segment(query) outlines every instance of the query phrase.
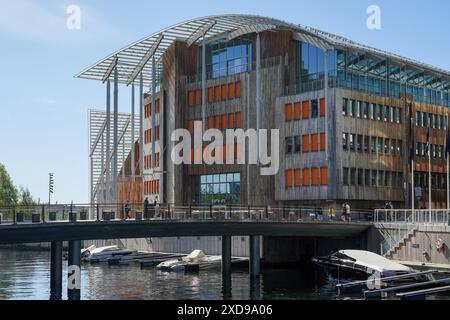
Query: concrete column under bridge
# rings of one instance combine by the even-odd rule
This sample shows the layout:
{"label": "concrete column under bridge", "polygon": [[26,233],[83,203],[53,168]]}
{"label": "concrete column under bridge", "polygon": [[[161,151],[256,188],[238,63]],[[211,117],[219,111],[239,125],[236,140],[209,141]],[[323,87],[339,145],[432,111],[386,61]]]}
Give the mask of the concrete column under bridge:
{"label": "concrete column under bridge", "polygon": [[260,252],[260,242],[261,240],[259,236],[250,236],[249,239],[249,247],[250,245],[249,256],[250,260],[249,261],[249,273],[251,278],[258,278],[260,275],[260,263],[261,259]]}
{"label": "concrete column under bridge", "polygon": [[62,278],[63,244],[62,242],[51,242],[51,258],[50,281],[50,300],[62,300]]}
{"label": "concrete column under bridge", "polygon": [[74,241],[69,241],[68,264],[68,279],[67,284],[68,296],[68,300],[80,300],[81,296],[81,240],[76,240]]}
{"label": "concrete column under bridge", "polygon": [[231,270],[232,248],[232,236],[222,236],[222,291],[223,297],[226,301],[231,299],[232,280],[231,277]]}

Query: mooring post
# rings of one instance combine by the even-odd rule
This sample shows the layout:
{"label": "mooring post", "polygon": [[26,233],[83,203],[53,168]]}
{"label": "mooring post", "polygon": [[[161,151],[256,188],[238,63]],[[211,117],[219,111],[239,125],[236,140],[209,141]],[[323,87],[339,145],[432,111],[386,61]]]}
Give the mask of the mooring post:
{"label": "mooring post", "polygon": [[80,300],[81,296],[81,240],[74,240],[69,242],[68,265],[68,280],[67,284],[68,296],[68,300]]}
{"label": "mooring post", "polygon": [[249,237],[250,255],[249,269],[250,277],[252,278],[256,278],[260,276],[260,237],[258,236],[251,236]]}
{"label": "mooring post", "polygon": [[231,297],[231,267],[232,245],[232,236],[222,236],[222,269],[223,291],[223,295],[225,300],[230,299]]}
{"label": "mooring post", "polygon": [[51,259],[50,282],[50,300],[62,300],[62,276],[63,246],[62,242],[51,242]]}

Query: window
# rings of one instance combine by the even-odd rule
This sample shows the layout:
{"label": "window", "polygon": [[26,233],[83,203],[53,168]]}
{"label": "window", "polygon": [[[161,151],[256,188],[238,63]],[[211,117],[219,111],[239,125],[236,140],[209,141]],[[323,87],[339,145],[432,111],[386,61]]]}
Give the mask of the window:
{"label": "window", "polygon": [[378,179],[377,184],[379,187],[383,187],[384,185],[384,171],[378,171]]}
{"label": "window", "polygon": [[294,152],[296,153],[300,153],[301,151],[301,137],[299,136],[295,136],[294,141]]}
{"label": "window", "polygon": [[303,101],[302,106],[302,118],[305,119],[309,119],[310,114],[309,111],[309,101]]}
{"label": "window", "polygon": [[304,168],[303,171],[303,186],[309,186],[311,185],[311,181],[310,170],[309,168]]}
{"label": "window", "polygon": [[397,142],[397,153],[400,157],[402,154],[402,142],[403,141],[399,140]]}
{"label": "window", "polygon": [[310,151],[310,136],[308,135],[304,135],[302,138],[303,152],[306,153]]}
{"label": "window", "polygon": [[324,167],[323,166],[320,170],[320,183],[322,186],[327,185],[328,185],[328,168]]}
{"label": "window", "polygon": [[361,106],[362,102],[360,101],[356,101],[355,116],[355,117],[360,118],[361,116]]}
{"label": "window", "polygon": [[369,118],[368,117],[369,112],[368,111],[368,104],[367,102],[363,102],[362,109],[363,107],[362,112],[362,117],[365,119]]}
{"label": "window", "polygon": [[374,120],[375,118],[375,104],[371,103],[370,106],[369,115],[371,120]]}
{"label": "window", "polygon": [[370,186],[371,184],[371,177],[370,173],[371,171],[367,169],[365,171],[364,179],[365,183],[364,181],[365,186]]}
{"label": "window", "polygon": [[371,147],[371,153],[374,153],[374,155],[377,151],[377,138],[375,137],[371,137],[371,144],[370,149]]}
{"label": "window", "polygon": [[326,137],[325,133],[321,133],[320,136],[320,149],[321,151],[325,151],[326,147]]}
{"label": "window", "polygon": [[319,111],[318,100],[312,100],[311,103],[311,118],[317,118],[319,115]]}
{"label": "window", "polygon": [[382,154],[383,152],[382,146],[383,144],[383,137],[382,139],[381,137],[377,139],[377,154]]}
{"label": "window", "polygon": [[437,121],[436,116],[434,113],[432,116],[432,128],[436,129]]}
{"label": "window", "polygon": [[364,140],[363,138],[364,142],[363,151],[367,153],[368,151],[369,153],[369,141],[370,137],[368,136],[364,136]]}
{"label": "window", "polygon": [[285,171],[285,187],[288,188],[292,187],[292,178],[293,170],[291,169]]}
{"label": "window", "polygon": [[389,118],[391,119],[389,119],[391,123],[394,123],[395,121],[395,109],[396,108],[392,107],[390,109],[390,116]]}
{"label": "window", "polygon": [[442,116],[440,115],[438,115],[437,120],[437,129],[440,130],[442,129]]}
{"label": "window", "polygon": [[207,66],[208,76],[214,78],[224,77],[249,71],[251,70],[252,45],[250,39],[243,37],[242,38],[230,41],[217,41],[207,46],[206,50]]}
{"label": "window", "polygon": [[348,100],[348,115],[349,117],[353,117],[354,115],[354,100]]}
{"label": "window", "polygon": [[348,99],[344,98],[343,99],[342,110],[342,114],[343,116],[347,116],[348,114]]}
{"label": "window", "polygon": [[396,150],[397,146],[396,145],[397,141],[394,139],[392,139],[391,142],[391,155],[394,156],[395,156],[397,151]]}
{"label": "window", "polygon": [[320,100],[320,117],[325,117],[326,115],[326,110],[325,99],[323,98],[321,99]]}
{"label": "window", "polygon": [[350,185],[356,185],[356,170],[355,168],[351,168],[350,171]]}
{"label": "window", "polygon": [[294,183],[295,187],[300,187],[301,185],[301,170],[299,169],[295,169],[294,172]]}
{"label": "window", "polygon": [[311,173],[312,171],[312,185],[314,186],[318,186],[319,184],[319,168],[312,168]]}
{"label": "window", "polygon": [[319,149],[319,145],[318,147],[319,140],[318,142],[319,137],[318,134],[312,134],[311,137],[311,152],[317,152]]}
{"label": "window", "polygon": [[387,156],[390,152],[390,140],[388,139],[384,139],[384,152]]}
{"label": "window", "polygon": [[401,120],[402,114],[402,109],[400,108],[396,108],[396,123],[400,124],[401,122],[402,124],[402,118]]}
{"label": "window", "polygon": [[291,137],[287,137],[286,140],[286,154],[291,154],[293,149],[293,138]]}
{"label": "window", "polygon": [[286,122],[290,122],[292,119],[292,104],[290,103],[285,105],[285,120]]}
{"label": "window", "polygon": [[358,186],[363,186],[364,178],[364,170],[362,169],[358,169],[358,173],[357,182]]}
{"label": "window", "polygon": [[385,173],[385,180],[384,184],[386,187],[390,187],[392,186],[391,183],[391,172],[387,171]]}
{"label": "window", "polygon": [[416,156],[422,155],[421,149],[422,147],[422,143],[418,142],[416,144],[416,153],[415,151]]}
{"label": "window", "polygon": [[372,170],[371,181],[371,186],[376,187],[377,185],[377,178],[378,180],[377,176],[378,178],[377,172],[376,170]]}
{"label": "window", "polygon": [[420,126],[423,127],[425,126],[425,120],[426,122],[425,118],[425,114],[424,112],[420,112]]}
{"label": "window", "polygon": [[348,185],[349,183],[349,168],[343,168],[343,185]]}
{"label": "window", "polygon": [[353,134],[349,134],[349,145],[350,151],[355,151],[355,135]]}
{"label": "window", "polygon": [[348,135],[347,133],[343,133],[343,150],[348,150]]}
{"label": "window", "polygon": [[298,101],[298,103],[294,103],[294,120],[297,121],[301,119],[301,105]]}
{"label": "window", "polygon": [[382,119],[382,105],[376,105],[376,119],[377,121],[381,121]]}
{"label": "window", "polygon": [[384,122],[388,122],[389,121],[390,113],[390,107],[388,106],[384,106],[384,111],[383,118]]}
{"label": "window", "polygon": [[415,114],[415,126],[419,126],[420,120],[420,112],[416,111]]}
{"label": "window", "polygon": [[356,144],[356,149],[359,153],[360,152],[362,151],[363,137],[362,135],[357,135]]}

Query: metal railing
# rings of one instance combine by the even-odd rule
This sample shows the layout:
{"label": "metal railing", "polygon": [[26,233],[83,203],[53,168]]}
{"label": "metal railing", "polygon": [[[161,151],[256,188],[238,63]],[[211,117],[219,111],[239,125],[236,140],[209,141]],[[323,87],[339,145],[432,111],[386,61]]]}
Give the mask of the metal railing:
{"label": "metal railing", "polygon": [[421,225],[443,225],[447,226],[450,225],[450,210],[441,209],[427,210],[400,210],[380,209],[375,211],[374,222],[377,223],[384,223],[382,224],[391,223],[399,224],[404,223],[413,223]]}
{"label": "metal railing", "polygon": [[362,222],[369,223],[373,222],[373,213],[365,211],[353,211],[349,217],[339,213],[329,214],[328,209],[297,207],[249,206],[235,205],[201,205],[187,204],[183,205],[169,204],[162,204],[157,206],[140,204],[110,204],[86,205],[73,204],[69,205],[45,205],[21,207],[0,207],[1,220],[0,225],[11,224],[33,223],[35,224],[65,222],[124,221],[171,221],[175,222],[206,221],[232,221],[263,222],[320,222],[339,223]]}

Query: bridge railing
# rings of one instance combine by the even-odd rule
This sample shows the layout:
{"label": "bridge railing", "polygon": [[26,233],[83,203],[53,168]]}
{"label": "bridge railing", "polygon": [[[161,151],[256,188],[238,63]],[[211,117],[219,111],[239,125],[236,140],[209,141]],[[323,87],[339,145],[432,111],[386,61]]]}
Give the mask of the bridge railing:
{"label": "bridge railing", "polygon": [[315,221],[320,222],[373,222],[373,212],[367,211],[352,211],[351,216],[345,216],[340,212],[328,211],[328,209],[301,207],[253,206],[227,205],[162,204],[158,206],[138,204],[100,204],[96,205],[82,204],[58,205],[51,205],[0,207],[0,213],[1,217],[0,224],[43,223],[98,221],[132,220],[137,221],[154,220],[177,221],[218,221],[222,220],[245,221],[301,222]]}
{"label": "bridge railing", "polygon": [[423,210],[408,210],[380,209],[375,211],[374,222],[381,224],[406,224],[429,225],[450,225],[450,210],[443,209]]}

